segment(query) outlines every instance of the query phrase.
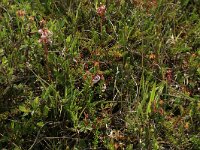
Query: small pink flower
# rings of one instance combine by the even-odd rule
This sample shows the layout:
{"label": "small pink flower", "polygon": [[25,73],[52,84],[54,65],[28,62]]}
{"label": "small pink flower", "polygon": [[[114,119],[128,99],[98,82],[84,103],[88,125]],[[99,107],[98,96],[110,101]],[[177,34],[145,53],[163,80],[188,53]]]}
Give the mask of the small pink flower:
{"label": "small pink flower", "polygon": [[47,29],[40,29],[39,28],[38,33],[42,35],[41,36],[39,40],[39,43],[52,43],[51,36],[52,36],[52,32],[51,32]]}
{"label": "small pink flower", "polygon": [[18,10],[16,13],[18,17],[24,17],[26,13],[24,10]]}
{"label": "small pink flower", "polygon": [[43,32],[43,29],[39,29],[38,32],[40,34],[44,33]]}
{"label": "small pink flower", "polygon": [[101,6],[97,8],[97,14],[102,17],[104,17],[106,12],[106,6],[105,5],[101,5]]}

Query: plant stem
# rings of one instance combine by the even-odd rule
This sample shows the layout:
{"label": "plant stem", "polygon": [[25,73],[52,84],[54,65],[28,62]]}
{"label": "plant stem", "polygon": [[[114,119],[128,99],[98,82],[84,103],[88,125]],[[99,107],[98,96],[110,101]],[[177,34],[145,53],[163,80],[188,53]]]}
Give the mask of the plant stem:
{"label": "plant stem", "polygon": [[48,60],[48,48],[46,42],[44,45],[45,61],[46,62],[45,64],[48,74],[48,78],[50,82],[51,80],[51,73],[49,69]]}
{"label": "plant stem", "polygon": [[100,23],[100,32],[102,36],[102,28],[103,22],[103,18],[101,16]]}

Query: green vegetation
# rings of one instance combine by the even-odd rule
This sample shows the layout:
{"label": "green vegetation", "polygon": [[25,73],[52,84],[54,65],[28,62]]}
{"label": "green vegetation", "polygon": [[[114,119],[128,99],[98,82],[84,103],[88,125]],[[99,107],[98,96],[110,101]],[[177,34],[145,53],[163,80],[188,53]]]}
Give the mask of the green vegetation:
{"label": "green vegetation", "polygon": [[33,149],[106,149],[112,150],[125,149],[129,150],[136,149],[199,149],[200,145],[200,8],[200,1],[196,0],[112,0],[101,0],[92,0],[1,0],[0,5],[0,148],[20,150]]}

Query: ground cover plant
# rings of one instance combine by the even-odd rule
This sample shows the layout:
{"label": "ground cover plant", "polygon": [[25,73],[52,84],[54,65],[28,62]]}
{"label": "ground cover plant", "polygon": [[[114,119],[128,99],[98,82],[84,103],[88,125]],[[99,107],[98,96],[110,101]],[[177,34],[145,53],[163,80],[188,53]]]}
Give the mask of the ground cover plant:
{"label": "ground cover plant", "polygon": [[99,0],[33,0],[1,0],[0,5],[0,149],[26,150],[37,149],[108,149],[112,150],[125,149],[199,149],[200,145],[200,42],[200,2],[196,0]]}

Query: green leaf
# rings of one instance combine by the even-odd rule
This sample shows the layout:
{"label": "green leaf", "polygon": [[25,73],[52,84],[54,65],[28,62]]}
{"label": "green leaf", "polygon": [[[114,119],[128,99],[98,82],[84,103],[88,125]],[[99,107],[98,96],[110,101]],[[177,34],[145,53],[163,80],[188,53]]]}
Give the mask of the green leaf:
{"label": "green leaf", "polygon": [[19,110],[25,113],[29,113],[30,111],[30,109],[25,107],[26,106],[20,105],[19,108]]}
{"label": "green leaf", "polygon": [[37,124],[39,127],[43,127],[44,125],[45,124],[41,121],[42,122],[38,122]]}
{"label": "green leaf", "polygon": [[142,119],[143,117],[143,115],[142,104],[140,103],[137,109],[137,116],[140,116],[140,114]]}
{"label": "green leaf", "polygon": [[2,49],[0,49],[0,56],[3,56],[4,52],[4,50]]}
{"label": "green leaf", "polygon": [[71,42],[71,35],[69,35],[66,40],[66,42],[67,44]]}
{"label": "green leaf", "polygon": [[49,107],[45,105],[44,108],[43,115],[46,116],[47,116],[50,109]]}
{"label": "green leaf", "polygon": [[197,71],[200,76],[200,68],[198,68]]}
{"label": "green leaf", "polygon": [[181,0],[181,5],[183,6],[187,6],[190,0]]}
{"label": "green leaf", "polygon": [[16,150],[21,150],[21,148],[17,146],[13,149]]}
{"label": "green leaf", "polygon": [[8,61],[6,57],[3,57],[2,60],[2,65],[8,64],[7,63]]}
{"label": "green leaf", "polygon": [[14,121],[12,121],[11,124],[11,128],[14,129],[15,125]]}
{"label": "green leaf", "polygon": [[155,98],[156,87],[156,83],[154,83],[151,93],[149,103],[148,103],[146,111],[147,117],[148,119],[148,114],[152,113],[151,112],[151,107],[153,102]]}
{"label": "green leaf", "polygon": [[36,97],[32,103],[32,105],[33,109],[34,109],[38,108],[39,104],[39,97]]}

